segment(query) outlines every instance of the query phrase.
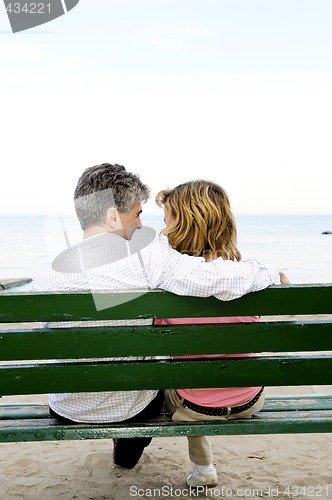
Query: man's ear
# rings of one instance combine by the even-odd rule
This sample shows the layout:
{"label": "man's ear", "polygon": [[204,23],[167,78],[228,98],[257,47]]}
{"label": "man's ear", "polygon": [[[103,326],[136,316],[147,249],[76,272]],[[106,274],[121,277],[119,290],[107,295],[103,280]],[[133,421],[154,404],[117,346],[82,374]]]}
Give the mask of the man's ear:
{"label": "man's ear", "polygon": [[106,216],[106,224],[109,229],[113,232],[114,231],[122,228],[122,226],[118,211],[116,208],[112,207],[108,209]]}

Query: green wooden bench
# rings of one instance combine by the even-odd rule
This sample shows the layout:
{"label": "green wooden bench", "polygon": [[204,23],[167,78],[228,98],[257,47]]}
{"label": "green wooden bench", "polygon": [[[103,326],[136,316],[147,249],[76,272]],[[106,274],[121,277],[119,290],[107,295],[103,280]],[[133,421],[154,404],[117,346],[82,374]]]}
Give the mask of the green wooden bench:
{"label": "green wooden bench", "polygon": [[[148,389],[187,387],[275,386],[311,386],[332,384],[332,319],[321,319],[320,314],[332,314],[332,284],[322,285],[291,285],[275,286],[230,302],[221,302],[214,298],[201,298],[178,296],[161,291],[151,291],[134,299],[131,293],[112,293],[100,292],[108,305],[119,304],[119,296],[124,303],[97,312],[91,293],[0,293],[0,393],[3,397],[0,407],[0,442],[21,441],[66,440],[144,436],[224,435],[235,434],[321,433],[332,432],[332,394],[308,395],[267,398],[263,410],[251,419],[209,422],[173,423],[167,413],[153,422],[129,424],[64,425],[49,416],[47,406],[22,403],[13,405],[7,404],[5,396],[66,392]],[[217,325],[82,327],[46,329],[33,324],[27,329],[11,325],[11,331],[4,327],[17,322],[76,321],[115,319],[149,319],[159,317],[194,317],[224,315],[264,315],[260,323]],[[194,354],[240,353],[256,352],[258,357],[196,360],[175,360],[88,362],[78,359],[125,356],[162,356]],[[316,315],[309,319],[297,318],[264,321],[270,315]],[[78,360],[70,363],[54,362],[49,360],[72,358]]]}

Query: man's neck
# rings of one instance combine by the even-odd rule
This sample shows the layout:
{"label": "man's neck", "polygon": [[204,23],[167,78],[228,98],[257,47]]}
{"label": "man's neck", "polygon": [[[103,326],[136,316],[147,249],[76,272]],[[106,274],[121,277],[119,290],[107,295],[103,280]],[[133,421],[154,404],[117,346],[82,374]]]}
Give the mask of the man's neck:
{"label": "man's neck", "polygon": [[103,226],[98,225],[94,225],[89,227],[83,232],[83,239],[87,239],[87,238],[101,234],[115,234],[123,238],[122,231],[116,231],[118,230],[111,231],[107,228]]}
{"label": "man's neck", "polygon": [[93,225],[84,230],[83,235],[83,239],[89,238],[89,237],[105,233],[109,233],[109,232],[104,226],[94,225]]}

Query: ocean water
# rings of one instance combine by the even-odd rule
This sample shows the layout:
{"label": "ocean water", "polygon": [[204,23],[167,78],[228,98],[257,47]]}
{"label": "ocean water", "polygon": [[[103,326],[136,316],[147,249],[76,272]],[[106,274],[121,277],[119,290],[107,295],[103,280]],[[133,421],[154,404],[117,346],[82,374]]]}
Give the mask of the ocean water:
{"label": "ocean water", "polygon": [[286,273],[292,283],[332,283],[332,235],[323,235],[323,231],[332,231],[332,216],[314,215],[284,215],[280,216],[242,216],[237,218],[238,238],[238,246],[243,256],[252,256],[263,262],[272,264]]}
{"label": "ocean water", "polygon": [[[323,235],[322,231],[332,231],[332,216],[316,215],[264,216],[236,216],[238,232],[238,246],[243,257],[253,257],[263,262],[271,264],[284,271],[293,283],[332,283],[332,235]],[[82,232],[74,216],[24,216],[0,216],[0,279],[28,277],[33,278],[42,266],[52,261],[55,256],[69,245],[81,240]],[[163,226],[162,214],[158,216],[142,216],[143,224],[153,228],[158,232]]]}

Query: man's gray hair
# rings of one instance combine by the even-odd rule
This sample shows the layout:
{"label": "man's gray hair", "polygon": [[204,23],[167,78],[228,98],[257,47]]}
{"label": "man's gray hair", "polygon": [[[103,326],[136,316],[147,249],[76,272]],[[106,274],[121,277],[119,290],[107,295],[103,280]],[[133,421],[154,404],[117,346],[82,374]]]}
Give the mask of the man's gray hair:
{"label": "man's gray hair", "polygon": [[149,198],[150,192],[148,187],[141,182],[138,175],[126,171],[124,166],[116,164],[103,163],[86,169],[79,179],[75,190],[74,201],[76,213],[82,228],[84,230],[93,225],[105,223],[108,209],[114,207],[120,212],[126,213],[130,211],[136,202],[145,202]]}

